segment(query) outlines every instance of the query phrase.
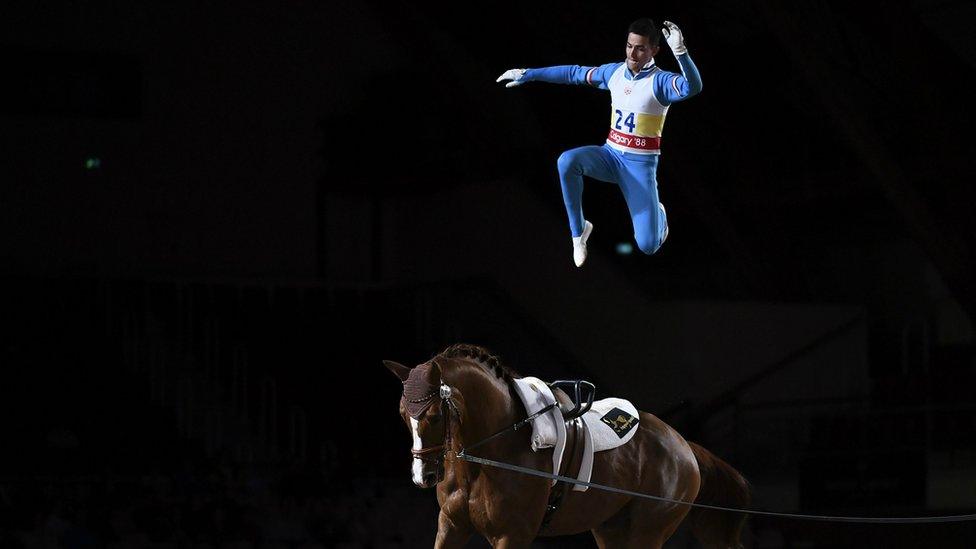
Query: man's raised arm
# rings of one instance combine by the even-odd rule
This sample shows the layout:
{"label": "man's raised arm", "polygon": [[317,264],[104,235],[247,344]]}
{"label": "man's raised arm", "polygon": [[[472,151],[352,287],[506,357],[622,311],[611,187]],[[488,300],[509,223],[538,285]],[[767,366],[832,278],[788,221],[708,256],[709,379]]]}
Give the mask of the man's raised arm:
{"label": "man's raised arm", "polygon": [[671,73],[669,78],[660,78],[655,89],[656,95],[668,103],[672,103],[686,99],[699,93],[702,89],[702,81],[698,69],[692,60],[684,43],[683,35],[679,27],[670,21],[664,21],[662,32],[682,71],[682,76]]}

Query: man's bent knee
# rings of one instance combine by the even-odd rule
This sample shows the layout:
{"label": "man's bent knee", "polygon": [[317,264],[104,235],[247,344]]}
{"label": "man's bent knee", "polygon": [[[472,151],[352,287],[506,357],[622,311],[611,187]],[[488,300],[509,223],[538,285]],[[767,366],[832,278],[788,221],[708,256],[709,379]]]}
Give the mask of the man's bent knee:
{"label": "man's bent knee", "polygon": [[663,242],[661,239],[657,238],[643,237],[645,238],[637,237],[635,235],[635,239],[641,252],[647,255],[651,255],[660,249]]}
{"label": "man's bent knee", "polygon": [[572,150],[561,153],[557,161],[558,172],[562,174],[574,171],[582,173],[581,168],[577,159],[577,155]]}

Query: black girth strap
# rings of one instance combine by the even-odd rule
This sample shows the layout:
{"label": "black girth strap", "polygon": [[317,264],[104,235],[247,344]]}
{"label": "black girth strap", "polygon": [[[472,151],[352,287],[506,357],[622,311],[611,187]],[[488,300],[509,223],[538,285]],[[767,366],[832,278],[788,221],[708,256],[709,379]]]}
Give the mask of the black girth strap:
{"label": "black girth strap", "polygon": [[[573,477],[578,475],[582,463],[583,453],[585,448],[584,433],[585,426],[582,419],[577,418],[566,422],[566,444],[561,465],[558,474],[562,476]],[[540,534],[545,532],[554,516],[569,494],[573,485],[566,482],[557,482],[550,490],[546,511],[539,529]]]}

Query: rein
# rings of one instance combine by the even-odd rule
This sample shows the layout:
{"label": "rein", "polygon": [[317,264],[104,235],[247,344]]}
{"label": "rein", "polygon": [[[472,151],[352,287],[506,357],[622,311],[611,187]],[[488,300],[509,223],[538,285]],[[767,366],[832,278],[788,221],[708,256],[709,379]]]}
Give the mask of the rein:
{"label": "rein", "polygon": [[470,455],[463,450],[456,455],[462,460],[539,477],[625,495],[691,507],[721,511],[784,518],[829,522],[880,524],[920,524],[966,522],[976,521],[976,514],[914,517],[869,517],[816,515],[776,512],[762,510],[727,507],[697,503],[637,492],[549,473],[529,468]]}

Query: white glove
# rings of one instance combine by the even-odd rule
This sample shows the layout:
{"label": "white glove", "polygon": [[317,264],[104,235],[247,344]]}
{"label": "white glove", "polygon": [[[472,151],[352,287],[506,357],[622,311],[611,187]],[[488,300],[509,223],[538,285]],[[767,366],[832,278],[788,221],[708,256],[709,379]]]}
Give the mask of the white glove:
{"label": "white glove", "polygon": [[687,49],[684,43],[684,39],[681,31],[677,25],[669,21],[664,21],[663,24],[662,33],[675,56],[687,54]]}
{"label": "white glove", "polygon": [[512,80],[506,84],[505,87],[509,88],[524,84],[520,80],[526,71],[526,69],[509,69],[496,79],[496,82],[501,82],[504,80]]}

